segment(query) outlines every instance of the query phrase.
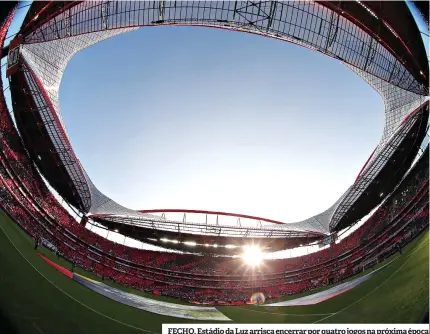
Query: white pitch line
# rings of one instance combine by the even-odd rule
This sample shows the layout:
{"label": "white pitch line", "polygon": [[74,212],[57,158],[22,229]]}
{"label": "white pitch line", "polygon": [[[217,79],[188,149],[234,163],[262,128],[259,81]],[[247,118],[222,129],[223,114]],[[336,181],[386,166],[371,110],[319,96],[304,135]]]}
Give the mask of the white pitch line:
{"label": "white pitch line", "polygon": [[[404,263],[392,274],[371,291],[359,299],[339,311],[332,314],[328,316],[318,320],[313,324],[318,323],[324,320],[332,317],[344,311],[352,306],[356,304],[378,289],[385,283],[395,275],[410,259],[414,253],[418,251],[419,249],[427,244],[428,244],[428,240],[427,242],[421,245],[411,253]],[[400,258],[402,257],[398,257],[398,259]]]}
{"label": "white pitch line", "polygon": [[[234,306],[235,308],[239,308],[244,310],[247,311],[255,312],[259,313],[270,314],[281,316],[295,316],[299,317],[310,316],[320,316],[331,315],[335,313],[314,314],[295,314],[287,313],[269,312],[261,311],[250,309],[245,308],[240,306]],[[263,305],[262,307],[264,307]]]}
{"label": "white pitch line", "polygon": [[[237,308],[243,309],[244,311],[259,312],[257,313],[271,314],[281,316],[285,315],[290,316],[331,316],[336,314],[336,312],[319,314],[298,314],[284,313],[272,312],[260,311],[237,306]],[[376,269],[370,273],[366,274],[368,275],[383,268],[387,266],[396,260],[398,258],[390,260],[387,264],[386,264],[377,269]],[[343,293],[345,293],[351,290],[348,290]],[[264,308],[264,305],[260,306]],[[307,306],[309,305],[305,305],[303,306]]]}
{"label": "white pitch line", "polygon": [[35,270],[46,280],[56,288],[64,294],[76,302],[99,315],[100,315],[115,322],[128,327],[144,332],[155,334],[160,334],[155,332],[148,330],[143,329],[120,321],[110,317],[100,312],[81,302],[63,290],[50,280],[33,265],[22,253],[15,245],[9,237],[5,231],[2,226],[2,224],[0,224],[0,228],[6,237],[18,252],[27,262]]}

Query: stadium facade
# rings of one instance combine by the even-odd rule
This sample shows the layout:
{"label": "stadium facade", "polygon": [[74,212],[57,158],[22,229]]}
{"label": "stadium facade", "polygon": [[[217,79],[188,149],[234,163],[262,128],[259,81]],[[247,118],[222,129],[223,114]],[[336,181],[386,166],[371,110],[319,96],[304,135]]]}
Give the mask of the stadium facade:
{"label": "stadium facade", "polygon": [[[357,222],[382,201],[395,187],[413,163],[428,127],[428,86],[429,68],[422,40],[414,19],[404,2],[362,1],[343,2],[325,1],[265,1],[261,2],[243,1],[84,1],[70,2],[36,2],[32,4],[19,33],[2,52],[8,54],[7,75],[9,79],[16,124],[29,155],[44,177],[57,192],[71,205],[87,216],[111,228],[130,227],[129,235],[140,229],[146,237],[157,231],[174,234],[203,234],[221,237],[271,238],[291,241],[292,245],[312,242],[339,231]],[[58,95],[62,76],[69,60],[79,51],[104,40],[146,26],[191,26],[217,28],[254,34],[296,44],[335,58],[356,73],[379,93],[384,102],[385,124],[380,141],[354,182],[332,206],[320,214],[300,222],[283,223],[252,217],[255,222],[254,226],[210,226],[206,223],[171,221],[149,212],[140,212],[123,207],[99,191],[85,171],[71,145],[61,114]],[[284,242],[279,248],[288,248]]]}

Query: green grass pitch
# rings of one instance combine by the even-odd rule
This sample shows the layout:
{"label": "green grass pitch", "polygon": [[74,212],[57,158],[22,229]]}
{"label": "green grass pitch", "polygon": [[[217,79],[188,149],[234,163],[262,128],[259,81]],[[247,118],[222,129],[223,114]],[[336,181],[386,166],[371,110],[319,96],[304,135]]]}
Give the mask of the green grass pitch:
{"label": "green grass pitch", "polygon": [[[120,304],[97,294],[62,275],[40,258],[34,251],[34,242],[9,219],[4,213],[0,211],[0,333],[41,333],[45,334],[70,333],[161,333],[161,323],[178,323],[191,321],[152,314]],[[409,323],[418,322],[429,306],[429,234],[427,230],[404,249],[403,255],[394,255],[383,264],[391,262],[384,270],[359,286],[341,295],[319,304],[310,306],[271,308],[250,306],[217,308],[236,323]],[[71,265],[62,259],[58,260],[46,249],[43,253],[67,268]],[[77,270],[82,274],[94,279],[91,274]],[[303,295],[289,297],[284,299],[298,298]],[[132,291],[135,293],[148,296],[142,292]],[[162,298],[171,302],[176,300]],[[128,291],[132,289],[121,288]]]}

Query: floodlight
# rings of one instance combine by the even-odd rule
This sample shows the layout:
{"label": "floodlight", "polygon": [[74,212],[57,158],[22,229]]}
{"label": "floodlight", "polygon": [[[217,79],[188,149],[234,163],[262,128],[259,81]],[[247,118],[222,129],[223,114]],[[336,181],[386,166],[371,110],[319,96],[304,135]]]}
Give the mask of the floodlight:
{"label": "floodlight", "polygon": [[195,246],[198,244],[196,242],[192,241],[187,241],[183,243],[186,245],[191,246]]}

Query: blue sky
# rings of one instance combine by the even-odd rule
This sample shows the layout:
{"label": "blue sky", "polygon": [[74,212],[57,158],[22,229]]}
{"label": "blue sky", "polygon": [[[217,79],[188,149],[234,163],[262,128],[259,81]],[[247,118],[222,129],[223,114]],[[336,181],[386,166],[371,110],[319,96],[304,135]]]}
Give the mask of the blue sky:
{"label": "blue sky", "polygon": [[65,124],[76,151],[91,178],[99,188],[121,204],[137,209],[168,208],[219,210],[249,214],[287,221],[304,219],[325,209],[332,204],[353,181],[363,164],[378,142],[383,128],[383,104],[377,93],[348,69],[335,60],[296,46],[252,35],[200,28],[146,28],[119,36],[82,51],[73,58],[66,69],[60,91],[60,101]]}
{"label": "blue sky", "polygon": [[121,204],[136,209],[173,208],[217,210],[254,215],[291,222],[307,218],[328,208],[353,181],[380,138],[383,126],[383,104],[377,93],[352,72],[337,61],[295,45],[251,35],[201,28],[180,27],[145,28],[113,38],[82,51],[73,58],[66,69],[60,91],[60,104],[67,130],[76,152],[87,172],[99,189]]}

